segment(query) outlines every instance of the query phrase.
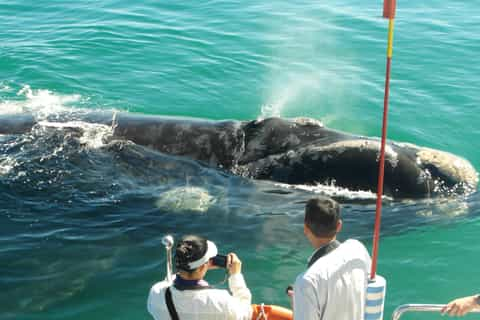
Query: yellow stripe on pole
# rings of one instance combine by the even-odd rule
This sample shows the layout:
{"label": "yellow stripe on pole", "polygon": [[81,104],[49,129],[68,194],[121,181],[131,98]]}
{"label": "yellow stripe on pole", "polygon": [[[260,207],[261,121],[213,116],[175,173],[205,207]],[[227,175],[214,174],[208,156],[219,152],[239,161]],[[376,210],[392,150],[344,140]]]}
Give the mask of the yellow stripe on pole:
{"label": "yellow stripe on pole", "polygon": [[392,58],[393,52],[393,35],[394,23],[394,19],[389,19],[389,25],[388,36],[387,55],[388,58]]}

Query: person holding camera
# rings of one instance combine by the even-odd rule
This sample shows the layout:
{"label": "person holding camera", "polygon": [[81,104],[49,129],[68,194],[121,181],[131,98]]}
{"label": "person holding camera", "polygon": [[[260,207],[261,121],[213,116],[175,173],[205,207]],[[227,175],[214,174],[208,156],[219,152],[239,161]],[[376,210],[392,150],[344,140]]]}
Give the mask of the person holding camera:
{"label": "person holding camera", "polygon": [[[191,235],[183,237],[176,247],[174,260],[177,273],[174,278],[173,284],[163,281],[154,284],[150,291],[147,303],[147,309],[155,320],[170,319],[174,320],[201,319],[240,319],[244,320],[251,319],[252,312],[250,291],[247,287],[241,271],[241,262],[235,253],[231,253],[226,256],[220,256],[214,243],[198,236]],[[228,283],[231,294],[226,290],[212,288],[204,279],[207,271],[219,267],[226,268],[229,274]]]}

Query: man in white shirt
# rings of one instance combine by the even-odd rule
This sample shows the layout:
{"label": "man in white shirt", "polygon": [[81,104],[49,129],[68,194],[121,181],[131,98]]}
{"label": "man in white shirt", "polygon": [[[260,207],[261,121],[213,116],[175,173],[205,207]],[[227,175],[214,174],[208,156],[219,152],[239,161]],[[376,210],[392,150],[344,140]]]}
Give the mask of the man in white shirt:
{"label": "man in white shirt", "polygon": [[[155,320],[172,319],[187,320],[191,319],[206,320],[215,319],[250,320],[252,314],[251,299],[251,294],[241,273],[241,262],[234,252],[227,255],[226,266],[229,274],[228,283],[231,294],[226,290],[211,288],[203,278],[209,269],[215,268],[212,258],[216,257],[218,252],[216,245],[212,242],[197,236],[186,236],[176,245],[175,264],[177,272],[173,284],[166,281],[159,282],[152,286],[146,307]],[[170,299],[170,307],[171,311],[166,303]]]}
{"label": "man in white shirt", "polygon": [[339,204],[331,198],[315,198],[308,201],[305,208],[304,233],[315,250],[309,260],[308,269],[297,277],[294,287],[294,320],[360,320],[364,319],[366,289],[368,282],[368,276],[371,260],[367,250],[359,241],[351,239],[341,243],[336,240],[336,236],[342,227]]}

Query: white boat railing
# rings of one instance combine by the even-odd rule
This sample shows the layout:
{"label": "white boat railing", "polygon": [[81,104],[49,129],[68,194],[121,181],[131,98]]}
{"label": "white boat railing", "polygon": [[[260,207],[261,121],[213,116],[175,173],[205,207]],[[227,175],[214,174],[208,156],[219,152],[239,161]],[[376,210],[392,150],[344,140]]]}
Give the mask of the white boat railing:
{"label": "white boat railing", "polygon": [[166,251],[166,276],[165,280],[169,282],[173,282],[173,278],[172,257],[172,250],[174,242],[173,236],[169,235],[165,235],[162,239],[162,243],[165,247]]}
{"label": "white boat railing", "polygon": [[[392,320],[397,320],[406,312],[436,312],[440,313],[440,312],[445,305],[441,304],[404,304],[406,305],[401,305],[395,309],[392,315]],[[475,309],[471,311],[470,312],[480,313],[480,309]]]}

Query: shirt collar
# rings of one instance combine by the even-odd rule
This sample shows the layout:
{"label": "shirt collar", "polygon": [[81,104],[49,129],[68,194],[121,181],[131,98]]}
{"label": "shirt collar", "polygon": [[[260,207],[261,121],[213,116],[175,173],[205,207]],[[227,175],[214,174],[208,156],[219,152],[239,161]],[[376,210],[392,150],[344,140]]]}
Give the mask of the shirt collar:
{"label": "shirt collar", "polygon": [[209,286],[208,282],[202,279],[198,280],[190,280],[184,279],[180,276],[177,276],[174,281],[174,285],[180,287],[187,288],[207,287]]}

